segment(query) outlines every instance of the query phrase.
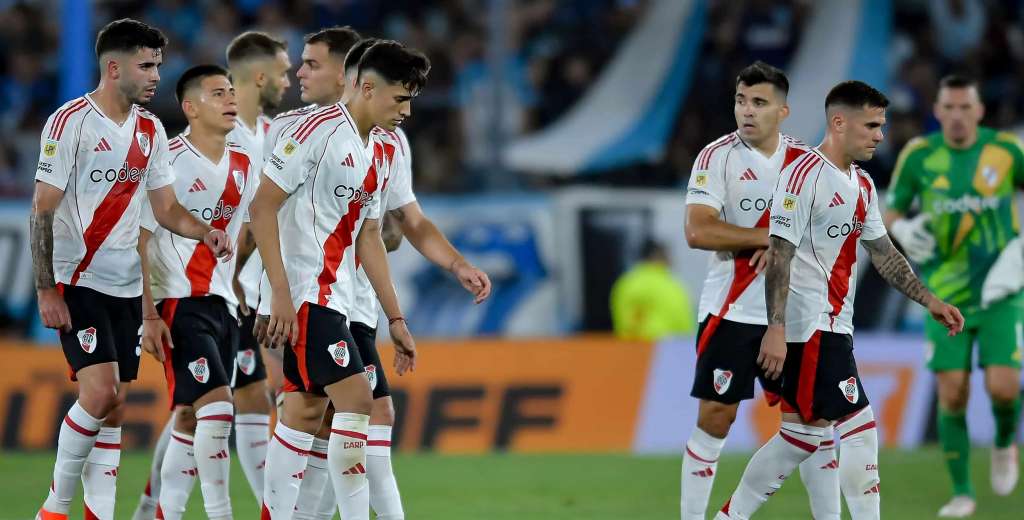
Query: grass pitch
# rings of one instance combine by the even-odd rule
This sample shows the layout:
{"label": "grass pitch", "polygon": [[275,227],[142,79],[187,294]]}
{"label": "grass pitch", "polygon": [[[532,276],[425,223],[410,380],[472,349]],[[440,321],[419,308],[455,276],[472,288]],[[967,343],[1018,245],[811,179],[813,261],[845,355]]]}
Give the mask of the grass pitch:
{"label": "grass pitch", "polygon": [[[409,520],[616,519],[678,519],[678,502],[680,461],[678,457],[642,457],[626,455],[523,455],[503,454],[468,456],[420,454],[399,454],[394,462]],[[881,456],[883,518],[904,520],[935,518],[937,509],[948,499],[949,485],[940,454],[934,447],[915,451],[884,451]],[[0,452],[0,520],[31,520],[44,497],[52,475],[53,454],[46,452]],[[1024,519],[1024,485],[1009,497],[994,497],[988,483],[988,451],[978,449],[973,454],[973,472],[979,503],[976,519]],[[148,476],[149,460],[147,453],[132,452],[124,454],[119,472],[117,519],[129,520]],[[796,474],[757,514],[756,519],[810,519],[807,498]],[[720,507],[736,484],[749,455],[722,456],[709,509]],[[237,464],[230,478],[236,519],[258,519],[257,505]],[[186,519],[204,519],[199,489],[195,487]],[[71,518],[82,518],[79,499],[72,508]]]}

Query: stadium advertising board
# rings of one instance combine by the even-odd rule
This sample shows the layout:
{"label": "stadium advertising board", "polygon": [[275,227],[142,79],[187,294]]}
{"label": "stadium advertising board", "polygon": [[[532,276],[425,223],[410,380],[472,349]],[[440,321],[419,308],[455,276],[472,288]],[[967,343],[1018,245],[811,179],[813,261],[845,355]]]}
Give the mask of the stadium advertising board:
{"label": "stadium advertising board", "polygon": [[[678,453],[696,421],[697,402],[688,396],[693,378],[694,347],[692,339],[667,340],[654,345],[618,341],[601,336],[560,339],[487,339],[420,342],[420,361],[412,376],[397,377],[388,369],[398,417],[394,436],[396,448],[405,451],[425,450],[446,453],[477,453],[495,450],[519,452],[599,452]],[[924,340],[918,336],[858,335],[855,346],[863,383],[878,418],[880,439],[886,446],[915,447],[925,440],[934,407],[932,375],[923,368]],[[75,390],[60,350],[29,345],[0,344],[7,367],[0,381],[0,449],[48,449],[55,445],[58,423],[75,399]],[[162,368],[145,355],[138,380],[129,393],[123,443],[130,448],[150,445],[165,423],[168,411]],[[779,414],[760,397],[742,404],[725,450],[749,452],[777,431]],[[994,430],[980,373],[974,373],[968,414],[974,443],[990,444]],[[392,358],[390,346],[381,348],[382,362],[389,368]]]}

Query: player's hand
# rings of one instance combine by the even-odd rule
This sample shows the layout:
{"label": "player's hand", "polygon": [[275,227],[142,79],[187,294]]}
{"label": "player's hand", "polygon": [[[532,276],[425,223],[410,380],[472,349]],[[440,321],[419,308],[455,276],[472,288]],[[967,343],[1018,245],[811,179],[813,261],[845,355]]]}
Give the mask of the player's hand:
{"label": "player's hand", "polygon": [[286,290],[283,294],[279,291],[275,291],[272,300],[272,308],[267,330],[269,349],[287,345],[292,346],[298,341],[298,328],[296,311],[292,303],[290,294]]}
{"label": "player's hand", "polygon": [[393,320],[389,325],[389,330],[395,349],[394,367],[398,375],[402,375],[407,371],[413,371],[415,368],[417,353],[414,340],[408,329],[404,319]]}
{"label": "player's hand", "polygon": [[935,239],[927,228],[930,215],[922,213],[911,219],[900,219],[895,221],[890,228],[892,235],[903,248],[905,255],[918,265],[933,259],[936,244]]}
{"label": "player's hand", "polygon": [[62,294],[55,288],[41,289],[37,290],[37,296],[40,314],[43,323],[45,327],[58,330],[64,332],[70,332],[72,328],[70,313]]}
{"label": "player's hand", "polygon": [[204,244],[211,249],[216,257],[221,259],[221,262],[227,262],[233,257],[233,251],[230,238],[224,231],[217,229],[212,229],[203,236]]}
{"label": "player's hand", "polygon": [[963,330],[965,322],[964,318],[958,308],[954,306],[944,302],[937,298],[933,297],[927,308],[932,317],[946,328],[949,336],[954,336]]}
{"label": "player's hand", "polygon": [[273,346],[267,341],[269,337],[267,333],[270,316],[257,314],[255,319],[252,333],[260,346],[264,348],[273,348]]}
{"label": "player's hand", "polygon": [[755,274],[759,274],[766,268],[768,259],[767,248],[762,249],[757,249],[750,259],[748,265],[755,267]]}
{"label": "player's hand", "polygon": [[784,328],[777,326],[769,326],[762,340],[759,355],[757,359],[758,365],[764,370],[769,379],[775,380],[781,375],[787,352]]}
{"label": "player's hand", "polygon": [[142,350],[151,355],[160,362],[163,363],[166,358],[163,345],[167,345],[169,349],[174,349],[169,329],[164,321],[158,316],[150,316],[143,319],[143,331],[141,345]]}
{"label": "player's hand", "polygon": [[474,295],[474,303],[478,304],[484,301],[489,295],[491,291],[491,282],[487,274],[482,271],[471,264],[464,259],[460,258],[453,263],[451,270],[464,288]]}

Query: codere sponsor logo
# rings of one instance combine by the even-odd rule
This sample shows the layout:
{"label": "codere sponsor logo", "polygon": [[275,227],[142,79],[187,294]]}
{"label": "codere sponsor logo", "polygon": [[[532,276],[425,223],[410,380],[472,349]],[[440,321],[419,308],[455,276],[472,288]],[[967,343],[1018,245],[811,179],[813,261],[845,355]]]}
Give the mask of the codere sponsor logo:
{"label": "codere sponsor logo", "polygon": [[993,210],[999,207],[1002,199],[996,196],[980,197],[968,194],[955,199],[942,199],[934,201],[932,205],[932,211],[937,214],[941,214],[964,213],[968,212],[979,213],[986,210]]}
{"label": "codere sponsor logo", "polygon": [[236,207],[232,205],[225,205],[223,200],[218,200],[216,207],[194,208],[190,208],[189,211],[200,217],[205,221],[209,222],[223,218],[225,220],[231,220],[236,210]]}
{"label": "codere sponsor logo", "polygon": [[373,201],[373,195],[366,192],[361,188],[355,188],[343,185],[337,185],[334,189],[334,193],[336,197],[356,202],[360,206],[364,206],[368,203]]}
{"label": "codere sponsor logo", "polygon": [[147,172],[148,168],[141,169],[137,168],[125,168],[126,165],[117,170],[111,168],[105,170],[97,169],[90,171],[90,180],[93,182],[112,182],[116,183],[125,182],[130,182],[135,183],[140,181]]}
{"label": "codere sponsor logo", "polygon": [[859,221],[854,217],[851,221],[840,225],[832,225],[827,228],[827,235],[833,239],[850,235],[851,233],[855,233],[859,234],[863,228],[863,222]]}

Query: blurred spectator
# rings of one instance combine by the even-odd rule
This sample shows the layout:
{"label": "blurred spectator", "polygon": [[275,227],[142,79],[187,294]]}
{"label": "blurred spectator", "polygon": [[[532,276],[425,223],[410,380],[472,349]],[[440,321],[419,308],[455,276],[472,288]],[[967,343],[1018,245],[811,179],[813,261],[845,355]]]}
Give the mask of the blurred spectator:
{"label": "blurred spectator", "polygon": [[957,62],[962,60],[978,47],[982,40],[986,25],[986,17],[985,8],[981,0],[931,0],[929,6],[930,14],[932,19],[933,33],[938,39],[938,46],[944,58],[951,62]]}
{"label": "blurred spectator", "polygon": [[623,339],[654,341],[672,335],[691,335],[696,331],[695,314],[692,307],[692,299],[688,289],[672,274],[666,248],[662,244],[648,240],[643,247],[642,260],[621,276],[613,285],[610,296],[610,305],[614,331],[616,336]]}
{"label": "blurred spectator", "polygon": [[[183,127],[172,86],[186,66],[203,61],[223,63],[225,46],[239,31],[255,27],[287,39],[293,63],[299,65],[303,34],[324,26],[348,23],[369,36],[394,38],[421,49],[430,57],[434,68],[405,128],[417,153],[415,182],[418,192],[479,190],[489,185],[478,178],[489,170],[492,151],[494,76],[487,52],[489,3],[483,0],[390,0],[154,0],[150,2],[96,2],[95,27],[122,16],[137,16],[163,29],[170,39],[161,73],[164,80],[149,108],[161,116],[170,135]],[[892,3],[894,28],[886,65],[891,74],[890,93],[893,100],[886,148],[869,167],[882,188],[897,151],[911,135],[936,128],[931,109],[938,77],[955,70],[978,77],[987,109],[985,124],[1000,128],[1018,126],[1024,116],[1024,41],[1020,21],[1024,6],[1009,0],[900,0]],[[599,79],[606,64],[654,0],[509,0],[504,18],[509,56],[501,66],[501,132],[508,138],[556,123]],[[530,181],[535,188],[577,182],[653,187],[684,184],[696,155],[705,144],[734,129],[731,111],[735,72],[757,58],[785,68],[798,48],[804,23],[820,4],[809,0],[708,0],[708,19],[695,71],[700,86],[690,90],[677,117],[665,156],[653,164],[629,166],[583,179]],[[0,35],[0,142],[35,142],[45,117],[65,100],[57,98],[59,66],[57,0],[0,2],[4,30]],[[7,157],[12,172],[27,176],[36,156],[19,148]],[[291,89],[281,109],[300,105],[296,89]]]}

